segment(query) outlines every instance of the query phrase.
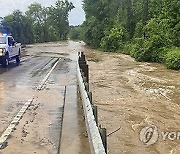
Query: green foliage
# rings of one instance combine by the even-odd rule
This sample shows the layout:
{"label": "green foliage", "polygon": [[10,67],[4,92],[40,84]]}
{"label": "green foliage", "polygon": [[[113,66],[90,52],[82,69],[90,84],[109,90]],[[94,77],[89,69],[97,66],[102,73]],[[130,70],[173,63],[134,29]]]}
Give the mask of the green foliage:
{"label": "green foliage", "polygon": [[133,35],[134,39],[136,38],[140,38],[144,36],[145,31],[144,30],[144,26],[142,21],[139,21],[136,25],[135,32],[134,33],[134,37]]}
{"label": "green foliage", "polygon": [[80,40],[81,34],[80,36],[81,32],[80,26],[71,26],[70,29],[69,34],[69,38],[72,40]]}
{"label": "green foliage", "polygon": [[119,49],[120,47],[122,50],[124,41],[125,34],[125,30],[123,28],[119,29],[115,28],[112,28],[110,31],[106,32],[105,37],[104,36],[101,40],[101,45],[102,49],[104,49],[106,51],[115,51]]}
{"label": "green foliage", "polygon": [[166,54],[172,46],[179,47],[180,43],[180,15],[180,1],[178,0],[125,0],[117,1],[119,0],[84,0],[84,8],[86,15],[86,20],[83,25],[83,29],[84,35],[83,40],[89,45],[96,47],[100,47],[106,51],[119,51],[126,54],[129,54],[137,60],[140,61],[150,61],[164,63]]}
{"label": "green foliage", "polygon": [[100,23],[93,15],[89,20],[85,21],[83,25],[82,26],[83,35],[83,39],[86,44],[96,48],[100,47],[101,38],[104,36],[104,27],[100,24],[98,23]]}
{"label": "green foliage", "polygon": [[160,19],[159,19],[154,18],[150,19],[142,31],[144,31],[145,37],[140,37],[142,35],[139,29],[139,25],[143,25],[141,23],[137,24],[137,29],[134,41],[135,45],[136,43],[137,45],[135,49],[132,53],[131,55],[136,59],[140,61],[145,61],[160,62],[160,63],[164,62],[164,56],[165,56],[167,52],[167,48],[170,48],[172,45],[171,34],[170,32],[171,30],[169,26],[169,21],[165,19],[160,20]]}
{"label": "green foliage", "polygon": [[158,47],[165,46],[171,46],[172,44],[171,34],[170,21],[169,19],[151,18],[153,19],[150,19],[145,27],[145,33],[146,37],[148,40],[152,40],[155,44],[153,45],[158,48]]}
{"label": "green foliage", "polygon": [[54,8],[54,6],[49,7],[50,21],[52,23],[52,27],[56,30],[58,35],[58,39],[63,39],[61,40],[67,39],[68,31],[69,33],[69,28],[68,15],[70,11],[74,8],[73,4],[70,2],[69,4],[68,0],[63,1],[57,0]]}
{"label": "green foliage", "polygon": [[173,50],[169,52],[168,52],[165,58],[165,63],[168,68],[179,70],[180,68],[180,48],[178,48]]}
{"label": "green foliage", "polygon": [[136,38],[134,42],[135,42],[131,51],[130,50],[130,55],[136,59],[136,60],[141,61],[150,61],[150,54],[148,53],[149,51],[149,42],[145,41],[145,39],[143,38]]}
{"label": "green foliage", "polygon": [[26,16],[32,24],[32,28],[33,30],[32,34],[34,38],[34,42],[43,42],[47,41],[47,37],[46,35],[48,34],[48,30],[46,30],[45,25],[46,25],[47,15],[46,8],[42,7],[41,4],[34,2],[36,3],[31,4],[28,8],[28,11],[26,12]]}
{"label": "green foliage", "polygon": [[173,45],[179,47],[180,47],[180,21],[179,24],[178,22],[172,30],[172,34],[171,32],[172,35]]}
{"label": "green foliage", "polygon": [[130,43],[126,43],[124,46],[123,50],[120,50],[120,52],[124,54],[131,55],[133,58],[134,54],[133,56],[134,52],[135,54],[136,44]]}
{"label": "green foliage", "polygon": [[28,9],[24,15],[23,13],[18,10],[9,15],[5,17],[4,18],[2,22],[3,27],[9,31],[15,38],[18,41],[26,44],[29,43],[44,42],[62,40],[67,39],[67,37],[69,30],[68,13],[74,8],[73,4],[68,2],[68,0],[57,0],[55,6],[46,7],[42,7],[40,3],[34,3],[29,6]]}
{"label": "green foliage", "polygon": [[2,25],[10,32],[11,32],[16,40],[16,41],[24,43],[31,43],[33,42],[32,29],[32,24],[28,19],[27,17],[23,16],[22,12],[21,12],[18,10],[17,10],[13,12],[14,13],[5,17],[4,18],[2,22]]}

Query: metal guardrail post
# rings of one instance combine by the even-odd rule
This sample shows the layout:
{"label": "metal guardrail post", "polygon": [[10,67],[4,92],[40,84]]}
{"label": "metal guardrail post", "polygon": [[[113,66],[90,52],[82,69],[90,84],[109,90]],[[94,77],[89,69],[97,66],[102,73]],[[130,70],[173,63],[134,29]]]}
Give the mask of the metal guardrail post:
{"label": "metal guardrail post", "polygon": [[92,104],[92,92],[88,92],[88,96],[91,104]]}
{"label": "metal guardrail post", "polygon": [[87,80],[87,79],[84,75],[83,77],[83,83],[85,84]]}
{"label": "metal guardrail post", "polygon": [[82,64],[82,62],[78,65],[80,65],[80,67],[84,73],[84,76],[86,77],[88,84],[89,82],[89,66],[86,64]]}
{"label": "metal guardrail post", "polygon": [[97,106],[94,106],[93,104],[93,113],[96,121],[97,127],[98,125],[98,113]]}
{"label": "metal guardrail post", "polygon": [[88,84],[89,82],[89,66],[87,64],[85,56],[83,52],[80,53],[82,54],[78,53],[78,55],[80,55],[78,60],[79,64],[79,66],[82,70],[84,72],[84,76],[86,77]]}
{"label": "metal guardrail post", "polygon": [[84,52],[81,52],[81,57],[82,61],[83,61],[87,60],[85,58]]}
{"label": "metal guardrail post", "polygon": [[[93,108],[92,101],[92,94],[93,93],[89,92],[89,73],[88,69],[89,69],[87,64],[84,64],[85,59],[85,55],[82,53],[78,53],[80,56],[78,60],[77,67],[77,76],[79,84],[79,87],[81,95],[83,106],[85,120],[87,131],[89,142],[90,146],[91,154],[106,154],[107,152],[107,145],[106,141],[108,141],[103,139],[107,136],[105,135],[100,135],[103,134],[105,133],[100,133],[101,131],[106,132],[98,128],[97,108],[96,106],[94,107]],[[82,69],[82,72],[79,70]],[[85,73],[82,73],[83,72]],[[85,76],[82,76],[83,75]]]}
{"label": "metal guardrail post", "polygon": [[85,85],[85,89],[88,93],[89,91],[89,83],[86,82]]}
{"label": "metal guardrail post", "polygon": [[105,147],[105,151],[107,154],[107,133],[106,128],[99,128],[100,133],[103,143],[104,149]]}

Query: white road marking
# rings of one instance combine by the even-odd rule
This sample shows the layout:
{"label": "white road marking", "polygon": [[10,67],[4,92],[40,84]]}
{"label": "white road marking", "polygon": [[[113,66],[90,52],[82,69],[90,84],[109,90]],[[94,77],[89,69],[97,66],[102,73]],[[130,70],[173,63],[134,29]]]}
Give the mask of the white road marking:
{"label": "white road marking", "polygon": [[[2,149],[6,146],[7,142],[6,142],[11,133],[15,129],[16,125],[18,125],[20,120],[21,120],[23,115],[28,108],[31,104],[33,102],[34,98],[30,100],[29,100],[25,103],[21,109],[14,118],[8,127],[3,133],[0,138],[0,149]],[[54,69],[57,65],[59,61],[59,58],[58,58],[56,63],[55,63],[51,69],[42,81],[37,88],[37,90],[41,90],[47,80]],[[23,60],[25,60],[29,58],[29,57],[27,58],[23,58]]]}
{"label": "white road marking", "polygon": [[3,133],[0,138],[0,149],[4,148],[4,147],[6,144],[6,142],[11,133],[15,128],[17,124],[18,124],[21,119],[23,115],[27,109],[31,104],[32,103],[34,98],[32,99],[27,101],[21,109],[14,118],[8,127]]}
{"label": "white road marking", "polygon": [[42,90],[43,87],[45,83],[54,69],[57,65],[59,61],[59,60],[58,58],[57,62],[56,62],[48,73],[39,85],[38,84],[37,90]]}

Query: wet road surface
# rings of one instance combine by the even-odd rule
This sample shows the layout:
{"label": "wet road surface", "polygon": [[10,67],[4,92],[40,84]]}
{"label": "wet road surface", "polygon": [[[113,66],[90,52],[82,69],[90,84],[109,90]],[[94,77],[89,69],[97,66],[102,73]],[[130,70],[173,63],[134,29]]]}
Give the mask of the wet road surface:
{"label": "wet road surface", "polygon": [[[29,99],[33,99],[32,103],[27,109],[25,113],[13,131],[8,137],[7,144],[5,144],[3,149],[0,150],[0,154],[30,154],[34,153],[43,154],[57,154],[60,150],[60,141],[62,122],[64,106],[65,88],[69,89],[77,86],[76,75],[76,67],[77,53],[79,49],[79,42],[70,42],[54,43],[50,43],[31,45],[27,47],[23,54],[22,60],[19,66],[16,65],[15,61],[11,61],[7,69],[0,66],[0,137],[24,105]],[[76,104],[77,100],[77,91],[73,89],[73,91],[67,90],[69,96],[72,92],[71,100],[72,98]],[[77,135],[79,132],[79,128],[75,128]],[[78,148],[77,153],[84,151]],[[69,123],[74,122],[70,120]]]}

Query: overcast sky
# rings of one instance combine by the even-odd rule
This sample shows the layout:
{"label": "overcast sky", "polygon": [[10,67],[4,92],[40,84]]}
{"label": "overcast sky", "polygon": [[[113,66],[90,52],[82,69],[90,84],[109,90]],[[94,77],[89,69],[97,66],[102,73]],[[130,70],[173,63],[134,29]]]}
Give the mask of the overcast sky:
{"label": "overcast sky", "polygon": [[[25,12],[27,9],[28,5],[29,5],[34,2],[38,2],[39,3],[43,5],[41,6],[47,6],[54,5],[56,0],[0,0],[0,17],[3,17],[11,13],[15,10],[18,9],[23,12]],[[72,10],[69,15],[69,19],[70,25],[78,25],[82,23],[85,19],[84,14],[84,12],[82,8],[82,0],[69,0],[69,2],[73,2],[75,9]]]}

